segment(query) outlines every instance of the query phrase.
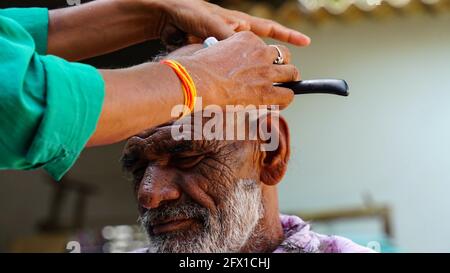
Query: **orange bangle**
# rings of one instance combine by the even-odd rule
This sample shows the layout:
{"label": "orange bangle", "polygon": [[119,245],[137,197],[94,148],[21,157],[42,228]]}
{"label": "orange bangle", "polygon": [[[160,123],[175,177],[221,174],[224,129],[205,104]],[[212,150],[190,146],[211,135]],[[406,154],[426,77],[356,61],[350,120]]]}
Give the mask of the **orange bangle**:
{"label": "orange bangle", "polygon": [[172,60],[164,60],[159,63],[165,64],[172,68],[177,75],[181,82],[184,95],[184,104],[186,107],[182,113],[181,117],[186,115],[193,111],[195,106],[197,94],[196,88],[194,83],[191,77],[187,71],[179,62]]}

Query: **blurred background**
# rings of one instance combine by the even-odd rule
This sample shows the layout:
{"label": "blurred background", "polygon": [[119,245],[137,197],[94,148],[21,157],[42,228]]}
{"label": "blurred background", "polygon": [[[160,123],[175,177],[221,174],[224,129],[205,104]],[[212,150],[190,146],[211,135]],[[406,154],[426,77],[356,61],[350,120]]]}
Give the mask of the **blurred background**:
{"label": "blurred background", "polygon": [[[230,1],[212,1],[221,5],[278,21],[303,32],[312,38],[312,44],[307,48],[291,47],[294,63],[300,67],[303,79],[322,78],[343,78],[349,83],[351,95],[347,98],[324,95],[299,96],[284,114],[290,124],[292,155],[287,175],[279,187],[280,203],[282,212],[296,214],[311,221],[313,229],[325,233],[342,235],[383,252],[450,252],[450,244],[450,173],[450,0],[316,0]],[[12,171],[0,171],[0,252],[64,252],[77,248],[68,241],[80,242],[82,252],[117,252],[130,250],[145,245],[145,237],[136,226],[137,212],[131,184],[122,172],[119,160],[124,143],[86,150],[68,175],[58,184],[41,171],[16,172]],[[122,67],[142,62],[163,49],[157,40],[86,61],[98,67]],[[78,1],[2,1],[0,7],[46,6],[50,8],[65,7]]]}

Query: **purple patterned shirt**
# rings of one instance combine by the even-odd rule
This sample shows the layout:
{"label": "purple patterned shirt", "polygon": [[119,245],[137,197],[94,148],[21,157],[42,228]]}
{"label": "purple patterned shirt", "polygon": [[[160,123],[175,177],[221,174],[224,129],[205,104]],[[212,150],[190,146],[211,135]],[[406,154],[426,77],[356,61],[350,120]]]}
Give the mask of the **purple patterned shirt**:
{"label": "purple patterned shirt", "polygon": [[277,248],[273,253],[375,253],[372,249],[361,246],[346,238],[338,236],[329,236],[316,233],[310,230],[310,225],[297,216],[280,215],[281,222],[285,237],[284,241]]}

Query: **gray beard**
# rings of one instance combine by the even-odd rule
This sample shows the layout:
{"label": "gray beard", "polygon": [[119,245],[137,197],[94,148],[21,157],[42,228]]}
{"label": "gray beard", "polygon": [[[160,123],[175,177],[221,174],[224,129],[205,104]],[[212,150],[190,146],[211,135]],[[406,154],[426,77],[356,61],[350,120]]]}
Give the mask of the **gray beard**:
{"label": "gray beard", "polygon": [[[148,211],[141,216],[139,220],[143,228],[147,231],[149,242],[149,252],[164,253],[222,253],[239,252],[248,242],[251,237],[252,245],[258,244],[257,240],[252,240],[261,237],[257,235],[264,231],[257,229],[259,221],[264,216],[264,210],[262,202],[261,190],[255,180],[240,179],[224,201],[223,207],[213,214],[207,209],[193,203],[188,204],[177,207],[173,207],[157,212]],[[203,219],[203,227],[199,232],[193,231],[188,231],[174,232],[157,236],[149,234],[148,228],[153,219],[160,217],[174,217],[180,215],[192,218]]]}

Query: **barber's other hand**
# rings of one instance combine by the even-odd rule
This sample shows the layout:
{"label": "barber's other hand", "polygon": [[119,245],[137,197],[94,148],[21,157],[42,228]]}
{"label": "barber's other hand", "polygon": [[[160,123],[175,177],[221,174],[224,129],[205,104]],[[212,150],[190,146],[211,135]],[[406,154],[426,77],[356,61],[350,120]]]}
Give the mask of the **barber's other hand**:
{"label": "barber's other hand", "polygon": [[164,0],[160,1],[144,0],[152,4],[157,4],[161,12],[157,24],[159,33],[155,34],[162,39],[167,45],[179,47],[188,43],[199,42],[210,36],[214,36],[220,40],[228,38],[236,32],[243,31],[250,31],[261,37],[268,37],[285,42],[300,46],[307,46],[310,42],[310,38],[301,33],[283,26],[273,21],[251,16],[242,12],[225,9],[217,5],[200,0]]}
{"label": "barber's other hand", "polygon": [[277,45],[282,52],[285,61],[283,65],[272,64],[278,56],[278,52],[275,47],[266,45],[260,38],[251,32],[245,31],[235,34],[231,37],[203,50],[200,45],[192,45],[181,49],[168,57],[177,60],[184,65],[191,75],[197,87],[198,95],[203,98],[203,106],[214,104],[224,107],[228,105],[279,105],[281,109],[287,107],[293,99],[293,92],[289,89],[273,86],[274,83],[279,83],[300,80],[300,74],[296,67],[290,64],[290,52],[285,46]]}

